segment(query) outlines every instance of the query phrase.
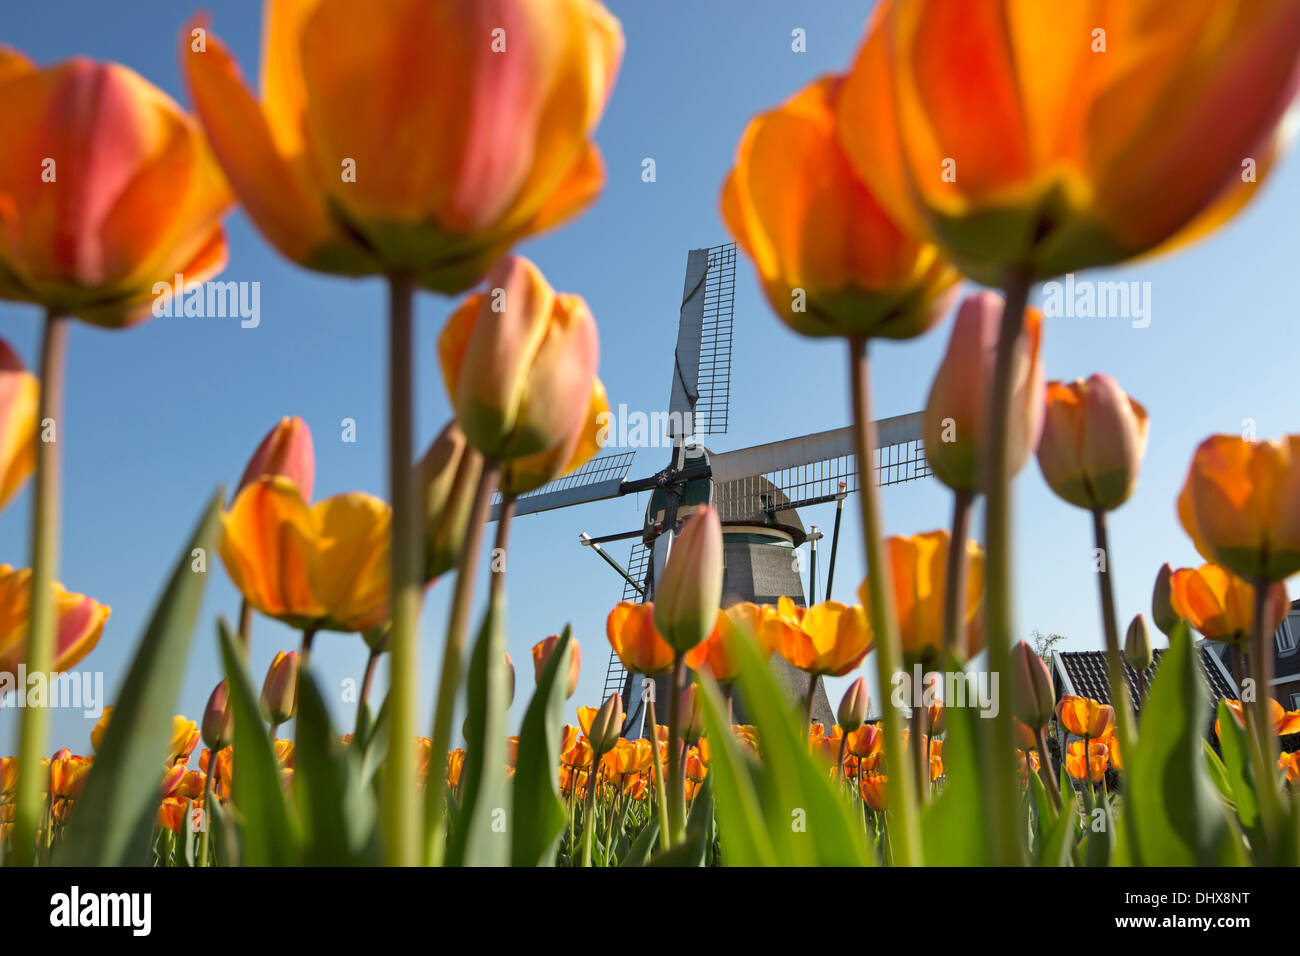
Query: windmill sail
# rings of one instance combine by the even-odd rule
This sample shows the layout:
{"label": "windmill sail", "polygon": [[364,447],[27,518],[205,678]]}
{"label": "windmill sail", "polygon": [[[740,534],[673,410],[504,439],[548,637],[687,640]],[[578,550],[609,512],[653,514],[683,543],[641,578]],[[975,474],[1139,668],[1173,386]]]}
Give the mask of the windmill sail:
{"label": "windmill sail", "polygon": [[[620,496],[622,483],[631,466],[636,451],[626,451],[591,459],[579,468],[519,497],[516,502],[515,515],[520,516]],[[494,520],[499,516],[501,495],[498,491],[493,498],[489,520]]]}
{"label": "windmill sail", "polygon": [[[840,493],[858,491],[858,474],[852,427],[846,427],[713,455],[710,460],[720,518],[724,521],[830,501]],[[930,476],[921,436],[921,412],[876,421],[877,447],[873,468],[877,485],[890,485]]]}
{"label": "windmill sail", "polygon": [[728,417],[736,261],[735,243],[708,248],[691,250],[688,255],[673,367],[669,407],[669,438],[725,433]]}

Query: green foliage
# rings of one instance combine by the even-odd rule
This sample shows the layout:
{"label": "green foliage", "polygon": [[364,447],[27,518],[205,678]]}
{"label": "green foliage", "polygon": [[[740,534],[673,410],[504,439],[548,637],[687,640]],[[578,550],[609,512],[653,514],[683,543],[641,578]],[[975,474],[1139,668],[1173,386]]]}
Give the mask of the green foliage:
{"label": "green foliage", "polygon": [[560,796],[557,778],[569,670],[573,647],[571,626],[567,626],[539,678],[521,725],[518,744],[516,769],[512,786],[513,814],[511,861],[516,866],[553,865],[559,840],[565,825],[566,814]]}
{"label": "green foliage", "polygon": [[192,570],[195,553],[212,554],[217,537],[222,496],[219,492],[210,500],[185,551],[181,555],[138,646],[93,767],[57,852],[57,863],[78,866],[146,864],[149,860],[150,837],[158,807],[158,784],[172,735],[172,720],[206,580],[206,572]]}

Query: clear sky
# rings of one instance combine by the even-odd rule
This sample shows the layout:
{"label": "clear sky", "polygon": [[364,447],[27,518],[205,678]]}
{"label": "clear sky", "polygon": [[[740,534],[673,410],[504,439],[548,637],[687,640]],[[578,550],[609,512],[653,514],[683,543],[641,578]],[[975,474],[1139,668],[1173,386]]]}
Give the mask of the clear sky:
{"label": "clear sky", "polygon": [[[384,291],[380,280],[352,281],[309,273],[285,261],[237,210],[228,221],[231,259],[223,279],[261,282],[261,326],[247,330],[231,319],[159,318],[126,332],[73,328],[64,426],[65,481],[61,581],[113,606],[104,637],[80,667],[103,671],[111,700],[161,586],[205,500],[218,483],[234,485],[257,441],[282,414],[302,415],[314,431],[318,497],[354,489],[385,494]],[[625,62],[597,137],[609,169],[605,194],[584,217],[520,247],[560,289],[585,295],[601,327],[600,373],[614,403],[649,412],[666,406],[686,251],[728,240],[718,212],[718,191],[746,121],[823,73],[845,68],[860,38],[870,3],[711,2],[611,0],[628,38]],[[1260,200],[1213,238],[1177,256],[1086,276],[1151,283],[1151,325],[1137,330],[1128,320],[1059,318],[1047,321],[1043,345],[1048,376],[1061,379],[1107,371],[1149,408],[1152,433],[1137,494],[1111,518],[1120,618],[1149,610],[1150,585],[1161,562],[1201,563],[1175,518],[1174,502],[1195,444],[1212,432],[1236,432],[1251,418],[1261,438],[1300,428],[1300,398],[1292,350],[1297,322],[1295,212],[1300,206],[1300,159],[1283,161]],[[514,530],[509,575],[510,651],[518,665],[520,698],[532,690],[530,645],[572,621],[584,652],[584,672],[575,704],[596,702],[608,657],[603,618],[622,593],[617,575],[577,543],[579,530],[598,535],[639,527],[645,496],[521,519]],[[837,342],[800,339],[774,319],[746,262],[738,272],[730,433],[708,442],[720,451],[848,424],[846,349]],[[1102,646],[1088,516],[1054,499],[1032,461],[1017,482],[1018,628],[1061,633],[1075,650]],[[136,0],[121,4],[47,0],[11,11],[0,39],[43,63],[81,54],[124,62],[186,104],[177,64],[177,33],[198,6],[174,0]],[[875,404],[881,417],[920,409],[946,342],[950,320],[920,340],[876,348]],[[218,674],[215,617],[237,615],[239,597],[217,560],[213,566],[179,709],[197,720]],[[418,436],[422,447],[451,415],[434,358],[434,340],[453,303],[426,293],[418,303]],[[887,532],[914,533],[947,525],[951,498],[930,479],[884,490]],[[235,50],[246,76],[258,73],[261,3],[255,0],[209,2],[215,31]],[[362,672],[366,649],[358,636],[321,634],[314,658],[345,730],[353,719],[336,689]],[[421,640],[422,728],[428,725],[450,586],[441,580],[427,594]],[[0,562],[27,564],[30,487],[0,514]],[[35,366],[40,315],[31,307],[0,302],[0,332]],[[849,601],[864,571],[857,523],[846,520],[835,597]],[[297,646],[295,633],[261,618],[254,628],[253,666],[258,684],[276,650]],[[89,753],[90,722],[78,712],[58,711],[51,745]],[[19,712],[0,710],[0,754],[15,747]],[[639,451],[632,478],[665,465],[661,450]],[[830,528],[832,506],[803,512],[804,522]],[[357,442],[341,441],[344,418],[356,419]],[[793,29],[806,30],[807,52],[791,51]],[[642,160],[655,159],[657,182],[642,182]]]}

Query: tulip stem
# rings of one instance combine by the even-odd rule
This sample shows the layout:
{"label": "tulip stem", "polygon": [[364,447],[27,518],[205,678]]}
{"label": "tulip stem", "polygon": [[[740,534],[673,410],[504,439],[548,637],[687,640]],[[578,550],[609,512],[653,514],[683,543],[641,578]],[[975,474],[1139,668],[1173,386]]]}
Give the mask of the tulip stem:
{"label": "tulip stem", "polygon": [[882,709],[886,753],[898,756],[891,764],[886,783],[889,812],[890,845],[897,863],[903,866],[922,865],[919,826],[915,805],[916,785],[912,766],[906,758],[902,737],[901,714],[888,703],[889,693],[898,672],[901,653],[889,568],[885,560],[882,537],[882,527],[874,466],[876,439],[870,399],[868,346],[865,338],[850,339],[850,370],[860,505],[868,573],[869,611],[875,646],[878,686],[886,702]]}
{"label": "tulip stem", "polygon": [[593,750],[592,769],[588,777],[584,803],[584,819],[582,865],[586,869],[592,866],[592,853],[596,826],[595,811],[595,797],[599,773],[599,767],[603,754],[598,755]]}
{"label": "tulip stem", "polygon": [[680,745],[681,696],[684,689],[685,673],[685,655],[675,650],[670,685],[670,699],[668,757],[669,762],[668,793],[669,820],[672,844],[679,843],[684,837],[684,823],[685,819],[683,765],[678,753]]}
{"label": "tulip stem", "polygon": [[303,628],[302,637],[299,658],[300,656],[300,666],[305,667],[308,662],[315,636],[317,632],[317,628]]}
{"label": "tulip stem", "polygon": [[354,733],[359,733],[361,728],[362,714],[368,703],[378,662],[381,656],[381,652],[371,649],[369,653],[363,677],[358,703],[356,723]]}
{"label": "tulip stem", "polygon": [[239,619],[239,634],[245,655],[247,655],[251,645],[251,632],[253,617],[253,608],[246,598],[241,603]]}
{"label": "tulip stem", "polygon": [[209,856],[210,834],[212,822],[211,811],[217,764],[214,754],[209,763],[209,772],[205,778],[203,802],[203,829],[201,830],[198,851],[197,866],[204,867],[209,866]]}
{"label": "tulip stem", "polygon": [[961,636],[966,600],[968,565],[966,558],[966,544],[969,534],[969,526],[974,494],[967,490],[957,490],[954,494],[950,542],[948,552],[945,585],[943,647],[942,662],[944,667],[949,667]]}
{"label": "tulip stem", "polygon": [[445,640],[433,729],[431,739],[430,768],[425,799],[425,860],[430,865],[441,865],[445,849],[446,825],[444,801],[447,755],[468,630],[468,623],[480,550],[492,496],[497,486],[501,470],[500,461],[488,459],[484,462],[469,515],[464,541],[457,559],[456,581]]}
{"label": "tulip stem", "polygon": [[1111,702],[1115,712],[1122,754],[1134,753],[1133,714],[1125,674],[1114,599],[1111,567],[1112,557],[1108,540],[1106,512],[1101,508],[1092,511],[1096,546],[1102,557],[1098,581],[1103,617],[1107,666],[1110,688]]}
{"label": "tulip stem", "polygon": [[[1047,745],[1045,726],[1040,726],[1037,731],[1037,739],[1040,756],[1039,776],[1058,815],[1063,807],[1062,801],[1059,790],[1059,783]],[[1026,762],[1030,759],[1027,751]]]}
{"label": "tulip stem", "polygon": [[[1005,302],[999,330],[986,436],[987,454],[984,458],[983,492],[985,496],[985,618],[989,673],[1005,676],[1012,673],[1011,650],[1014,633],[1012,587],[1012,481],[1018,464],[1010,441],[1016,352],[1030,289],[1030,273],[1020,270],[1009,270],[1004,281]],[[1012,717],[1016,710],[1015,700],[1005,702],[991,722],[990,770],[985,776],[985,806],[995,865],[1015,865],[1021,862],[1022,853],[1011,808],[1017,806],[1018,773]],[[1015,694],[1014,682],[1003,681],[1004,692]]]}
{"label": "tulip stem", "polygon": [[413,323],[415,280],[408,274],[394,274],[389,277],[389,336],[388,373],[389,453],[388,472],[391,506],[390,599],[391,626],[389,644],[391,651],[389,702],[390,731],[383,797],[383,826],[386,864],[407,867],[419,863],[420,812],[414,749],[418,663],[418,623],[421,594],[421,515],[417,508],[413,464],[413,372],[414,360]]}
{"label": "tulip stem", "polygon": [[929,785],[928,758],[926,743],[928,709],[922,706],[914,706],[912,713],[911,747],[918,788],[917,793],[918,804],[927,804]]}
{"label": "tulip stem", "polygon": [[651,743],[655,796],[660,827],[659,839],[661,850],[666,851],[671,847],[671,836],[669,830],[669,821],[666,798],[666,787],[664,781],[664,774],[658,742],[658,738],[654,694],[654,684],[651,680],[647,702],[647,716],[650,726],[649,738]]}
{"label": "tulip stem", "polygon": [[1250,749],[1255,765],[1256,787],[1259,799],[1262,824],[1268,837],[1267,846],[1259,849],[1269,853],[1283,826],[1284,812],[1280,804],[1276,779],[1278,762],[1276,740],[1268,713],[1267,702],[1271,698],[1269,690],[1273,668],[1271,649],[1267,644],[1272,635],[1266,628],[1268,597],[1271,581],[1261,579],[1254,582],[1254,601],[1249,662],[1256,692],[1251,700],[1243,702],[1243,714],[1253,718],[1246,724],[1248,741],[1253,731]]}
{"label": "tulip stem", "polygon": [[[31,533],[30,615],[26,650],[26,673],[48,675],[54,664],[55,650],[56,610],[53,590],[58,566],[60,530],[60,457],[59,430],[63,428],[63,400],[69,319],[51,311],[46,314],[43,333],[36,461]],[[48,743],[50,712],[47,706],[28,706],[22,710],[17,790],[9,865],[26,866],[34,864],[42,800],[42,777],[41,760]]]}

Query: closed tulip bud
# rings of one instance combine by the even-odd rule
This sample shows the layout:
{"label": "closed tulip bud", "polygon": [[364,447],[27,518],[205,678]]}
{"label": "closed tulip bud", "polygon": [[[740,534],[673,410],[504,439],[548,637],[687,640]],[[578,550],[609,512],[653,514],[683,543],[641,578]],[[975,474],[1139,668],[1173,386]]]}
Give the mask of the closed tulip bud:
{"label": "closed tulip bud", "polygon": [[615,746],[624,718],[623,706],[620,693],[613,693],[603,704],[591,719],[587,736],[596,760]]}
{"label": "closed tulip bud", "polygon": [[298,652],[286,652],[282,650],[277,653],[266,674],[259,702],[262,715],[269,723],[280,724],[292,718],[296,712],[297,689],[299,666],[300,661]]}
{"label": "closed tulip bud", "polygon": [[664,572],[655,592],[654,622],[666,643],[677,653],[684,654],[705,640],[715,625],[722,592],[722,532],[717,510],[710,506],[703,506],[692,515],[674,541]]}
{"label": "closed tulip bud", "polygon": [[290,479],[296,484],[304,501],[311,501],[314,485],[315,463],[311,433],[305,422],[299,417],[284,417],[262,440],[247,465],[236,492],[262,477],[280,475]]}
{"label": "closed tulip bud", "polygon": [[39,382],[36,376],[27,371],[21,359],[4,340],[0,338],[0,509],[20,488],[35,468],[36,440],[39,397]]}
{"label": "closed tulip bud", "polygon": [[856,730],[865,722],[870,705],[870,700],[865,678],[858,677],[849,687],[842,698],[837,711],[837,722],[846,734]]}
{"label": "closed tulip bud", "polygon": [[455,566],[465,537],[475,493],[482,470],[482,455],[469,445],[459,425],[453,419],[437,436],[417,467],[418,481],[424,495],[424,512],[425,582],[432,581]]}
{"label": "closed tulip bud", "polygon": [[681,738],[690,742],[698,739],[703,732],[703,712],[698,685],[694,683],[688,683],[682,690],[679,701],[679,717],[681,724]]}
{"label": "closed tulip bud", "polygon": [[1125,660],[1135,671],[1144,672],[1149,668],[1153,660],[1153,654],[1151,637],[1145,619],[1139,614],[1134,617],[1127,631],[1124,649]]}
{"label": "closed tulip bud", "polygon": [[228,699],[227,681],[223,680],[214,689],[208,700],[202,720],[201,731],[203,742],[212,751],[220,751],[232,743],[234,715]]}
{"label": "closed tulip bud", "polygon": [[[537,643],[532,649],[532,656],[535,672],[535,679],[540,680],[543,671],[560,642],[560,635],[552,635]],[[571,698],[576,691],[581,671],[581,652],[579,642],[571,637],[569,643],[569,665],[565,698]]]}
{"label": "closed tulip bud", "polygon": [[1136,486],[1140,462],[1147,443],[1148,417],[1145,408],[1125,394],[1111,376],[1096,373],[1087,380],[1076,380],[1071,383],[1053,382],[1048,384],[1046,414],[1037,457],[1046,482],[1059,497],[1071,504],[1091,510],[1113,510],[1127,501]]}
{"label": "closed tulip bud", "polygon": [[578,296],[557,293],[533,263],[521,257],[507,256],[487,275],[488,291],[471,296],[452,314],[439,338],[438,349],[444,380],[460,426],[471,444],[489,458],[507,460],[549,451],[570,438],[590,407],[598,356],[597,326],[585,302]]}
{"label": "closed tulip bud", "polygon": [[1171,580],[1173,573],[1173,567],[1167,562],[1159,570],[1153,590],[1152,599],[1152,612],[1153,620],[1159,630],[1168,637],[1180,619],[1172,604]]}
{"label": "closed tulip bud", "polygon": [[[989,437],[986,433],[987,397],[992,387],[996,347],[1005,300],[993,291],[982,291],[966,296],[957,312],[947,350],[932,385],[923,418],[923,435],[926,457],[934,474],[951,490],[977,493],[982,476],[981,456],[987,451]],[[1042,431],[1044,375],[1041,353],[1042,312],[1032,307],[1025,310],[1024,324],[1015,349],[1009,442],[1012,473],[1019,471],[1037,446]]]}
{"label": "closed tulip bud", "polygon": [[1053,678],[1042,658],[1024,641],[1020,641],[1012,649],[1012,672],[1015,683],[1014,698],[1016,706],[1015,716],[1034,731],[1044,726],[1052,717],[1054,706]]}

